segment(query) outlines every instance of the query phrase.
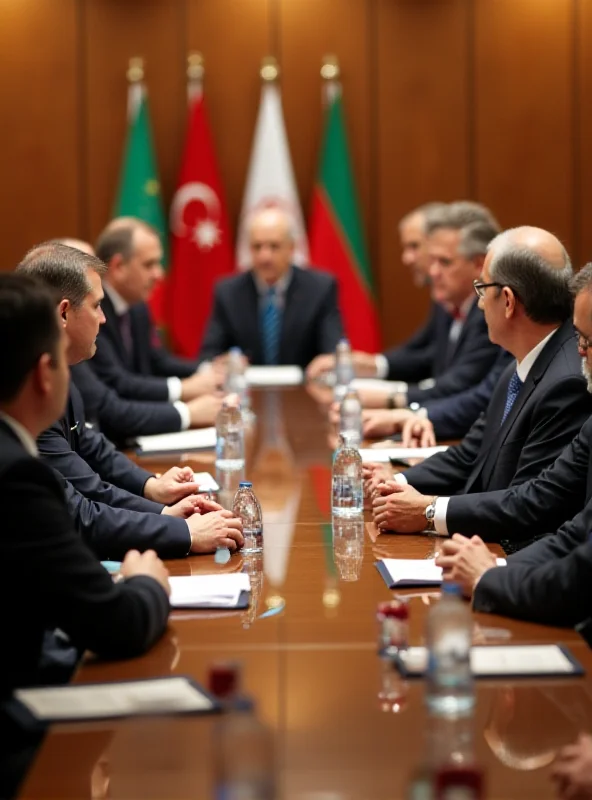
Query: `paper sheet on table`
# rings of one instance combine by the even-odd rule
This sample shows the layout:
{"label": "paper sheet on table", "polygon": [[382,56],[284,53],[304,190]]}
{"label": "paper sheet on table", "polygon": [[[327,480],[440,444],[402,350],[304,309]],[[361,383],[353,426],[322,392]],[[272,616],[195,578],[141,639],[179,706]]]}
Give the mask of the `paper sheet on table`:
{"label": "paper sheet on table", "polygon": [[198,492],[217,492],[220,488],[218,484],[210,473],[206,472],[193,473],[193,481],[198,484]]}
{"label": "paper sheet on table", "polygon": [[[435,559],[383,559],[378,563],[383,565],[383,569],[379,569],[389,588],[401,588],[419,586],[439,586],[442,581],[442,569],[436,566]],[[497,566],[503,566],[507,563],[504,558],[497,558]]]}
{"label": "paper sheet on table", "polygon": [[194,450],[214,448],[216,444],[216,432],[214,427],[182,431],[166,434],[138,437],[137,440],[143,454],[170,452],[188,452]]}
{"label": "paper sheet on table", "polygon": [[170,603],[173,608],[193,608],[202,607],[231,608],[237,605],[242,592],[250,590],[250,577],[248,573],[209,574],[205,575],[173,577],[169,578],[171,588]]}
{"label": "paper sheet on table", "polygon": [[38,720],[73,720],[103,719],[145,714],[213,711],[216,706],[209,697],[185,677],[178,676],[162,679],[141,680],[129,682],[66,686],[16,690],[14,695]]}
{"label": "paper sheet on table", "polygon": [[391,458],[400,460],[415,459],[425,459],[437,453],[444,452],[448,449],[447,446],[434,446],[436,447],[414,448],[395,447],[391,448],[364,448],[359,450],[363,463],[388,463]]}
{"label": "paper sheet on table", "polygon": [[[542,675],[549,676],[571,675],[581,673],[581,666],[572,659],[569,651],[554,644],[546,645],[507,645],[473,646],[471,653],[471,666],[474,676],[493,677],[513,677]],[[405,671],[411,675],[420,675],[424,673],[427,665],[427,647],[410,647],[405,655],[404,664]]]}
{"label": "paper sheet on table", "polygon": [[350,382],[350,387],[356,391],[367,389],[370,390],[381,390],[386,395],[393,391],[393,382],[388,381],[375,378],[355,378]]}
{"label": "paper sheet on table", "polygon": [[298,366],[259,366],[247,367],[246,374],[247,381],[250,386],[261,387],[272,387],[295,386],[300,385],[303,381],[303,370]]}

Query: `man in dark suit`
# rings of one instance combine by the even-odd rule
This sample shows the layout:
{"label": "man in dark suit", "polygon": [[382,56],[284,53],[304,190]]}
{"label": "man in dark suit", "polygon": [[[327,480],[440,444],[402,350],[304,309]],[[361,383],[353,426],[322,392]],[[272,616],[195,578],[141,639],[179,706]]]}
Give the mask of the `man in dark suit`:
{"label": "man in dark suit", "polygon": [[[112,221],[100,235],[96,244],[97,255],[107,266],[103,286],[105,294],[102,304],[106,320],[99,333],[96,353],[91,364],[98,377],[124,398],[147,401],[165,401],[173,403],[181,417],[183,429],[193,425],[212,424],[221,402],[218,398],[215,402],[204,396],[214,392],[223,379],[218,369],[210,368],[198,373],[196,363],[172,355],[161,345],[146,302],[156,283],[162,276],[162,250],[158,234],[150,226],[134,218],[119,218]],[[194,417],[199,411],[208,412],[205,420],[197,421]]]}
{"label": "man in dark suit", "polygon": [[124,580],[116,585],[76,532],[65,505],[61,481],[37,456],[35,437],[61,414],[68,394],[67,341],[55,313],[55,299],[45,287],[22,275],[0,274],[0,341],[18,341],[18,347],[0,347],[0,499],[3,513],[0,552],[6,568],[0,588],[0,603],[5,650],[0,666],[0,797],[12,797],[39,737],[29,737],[7,714],[5,704],[14,689],[40,682],[38,669],[44,632],[59,627],[81,651],[88,649],[103,657],[126,658],[144,653],[163,633],[167,625],[169,587],[166,569],[153,552],[129,552],[120,569]]}
{"label": "man in dark suit", "polygon": [[[78,525],[97,554],[104,558],[116,558],[131,545],[140,549],[153,548],[167,557],[177,557],[199,552],[212,552],[219,544],[234,549],[242,544],[241,522],[215,504],[196,497],[191,469],[173,468],[159,478],[135,465],[100,434],[85,425],[84,407],[76,387],[71,386],[65,415],[39,436],[39,448],[43,458],[66,479],[69,485],[66,492],[69,507]],[[58,310],[68,337],[68,360],[72,365],[92,357],[99,327],[103,318],[100,306],[103,294],[100,277],[105,265],[99,259],[63,245],[48,243],[31,250],[17,269],[38,278],[54,288],[61,297]]]}
{"label": "man in dark suit", "polygon": [[205,362],[225,353],[232,347],[239,347],[252,364],[261,365],[294,364],[304,367],[321,353],[333,352],[344,331],[337,303],[337,286],[333,276],[315,269],[304,270],[292,265],[293,241],[288,217],[278,209],[266,209],[256,214],[251,221],[249,233],[252,270],[220,281],[216,286],[212,314],[207,327],[199,359]]}
{"label": "man in dark suit", "polygon": [[489,249],[481,280],[476,286],[492,340],[513,354],[517,361],[506,369],[484,415],[477,421],[461,444],[431,458],[391,482],[379,484],[373,504],[375,522],[379,527],[407,532],[432,528],[441,533],[448,533],[447,511],[452,495],[491,491],[522,483],[537,475],[551,463],[588,417],[591,407],[572,330],[570,280],[572,271],[568,256],[560,242],[550,234],[535,228],[518,228],[497,236]]}

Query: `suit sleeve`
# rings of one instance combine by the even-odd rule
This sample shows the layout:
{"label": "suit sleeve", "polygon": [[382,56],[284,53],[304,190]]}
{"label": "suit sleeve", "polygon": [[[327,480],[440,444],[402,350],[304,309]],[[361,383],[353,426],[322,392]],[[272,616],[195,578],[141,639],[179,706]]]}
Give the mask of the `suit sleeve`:
{"label": "suit sleeve", "polygon": [[[572,441],[565,447],[556,460],[537,477],[506,490],[458,496],[450,499],[447,512],[447,526],[450,531],[471,534],[477,533],[486,540],[495,540],[501,537],[517,541],[526,539],[545,530],[556,530],[565,520],[575,516],[585,503],[587,474],[590,457],[590,440],[592,436],[592,420],[588,420]],[[565,425],[568,418],[562,417]]]}
{"label": "suit sleeve", "polygon": [[[91,650],[100,656],[124,658],[136,656],[146,651],[162,634],[166,628],[169,606],[167,595],[159,584],[150,577],[138,577],[115,584],[77,535],[58,492],[48,486],[44,471],[28,459],[18,463],[4,479],[11,489],[3,492],[3,517],[6,525],[19,526],[5,541],[10,541],[10,552],[6,554],[13,563],[22,562],[26,567],[29,590],[35,593],[35,602],[44,607],[44,614],[55,626],[65,631],[79,648]],[[22,508],[27,508],[27,524],[23,524]]]}
{"label": "suit sleeve", "polygon": [[143,320],[149,341],[148,343],[152,373],[157,376],[186,378],[191,376],[197,370],[197,362],[176,356],[168,352],[163,346],[158,333],[152,321],[148,306],[144,305],[141,309],[139,309],[145,320]]}
{"label": "suit sleeve", "polygon": [[535,543],[509,558],[507,567],[500,567],[489,570],[482,576],[475,590],[473,606],[475,610],[504,615],[540,623],[562,626],[573,626],[589,618],[592,599],[592,544],[589,539],[590,522],[589,513],[583,512],[554,535]]}
{"label": "suit sleeve", "polygon": [[334,279],[331,279],[330,284],[321,311],[320,325],[318,341],[319,353],[333,353],[338,343],[344,334],[341,314],[338,306],[337,293],[337,285]]}
{"label": "suit sleeve", "polygon": [[402,344],[389,350],[384,353],[389,365],[388,380],[399,380],[414,383],[432,375],[436,351],[435,339],[436,319],[437,310],[436,306],[432,305],[430,316],[426,322],[412,337]]}
{"label": "suit sleeve", "polygon": [[71,368],[71,374],[75,384],[83,398],[86,416],[93,421],[97,421],[100,427],[117,441],[125,440],[137,436],[174,432],[181,430],[181,418],[174,406],[167,402],[146,402],[130,400],[121,397],[98,377],[87,363],[82,363]]}
{"label": "suit sleeve", "polygon": [[123,397],[136,400],[151,401],[168,401],[169,395],[167,379],[163,377],[145,376],[133,373],[125,368],[116,352],[112,343],[106,335],[100,332],[97,341],[97,350],[93,358],[89,362],[99,378]]}
{"label": "suit sleeve", "polygon": [[149,478],[153,477],[153,473],[144,470],[115,448],[113,444],[101,433],[89,428],[84,425],[80,431],[79,438],[79,450],[81,458],[105,481],[138,496],[142,497],[145,484]]}
{"label": "suit sleeve", "polygon": [[221,287],[217,286],[215,290],[212,311],[205,333],[198,361],[200,362],[210,360],[226,352],[234,343],[231,338],[229,333],[230,329],[221,295],[222,291]]}
{"label": "suit sleeve", "polygon": [[486,421],[484,414],[474,424],[467,435],[460,444],[449,448],[446,452],[435,454],[420,464],[407,470],[405,474],[408,483],[422,493],[443,496],[450,496],[463,490],[470,475],[480,450]]}

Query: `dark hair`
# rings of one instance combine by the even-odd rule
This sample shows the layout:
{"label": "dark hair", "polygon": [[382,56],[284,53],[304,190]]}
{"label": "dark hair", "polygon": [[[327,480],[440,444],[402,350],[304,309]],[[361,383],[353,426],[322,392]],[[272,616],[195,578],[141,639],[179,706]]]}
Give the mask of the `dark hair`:
{"label": "dark hair", "polygon": [[512,289],[524,307],[526,315],[535,323],[544,324],[562,323],[572,316],[573,302],[570,287],[573,271],[568,254],[564,250],[564,266],[558,269],[536,252],[527,248],[508,245],[492,258],[489,269],[490,279]]}
{"label": "dark hair", "polygon": [[107,265],[115,255],[120,255],[126,261],[133,255],[134,249],[133,238],[136,230],[142,229],[151,233],[158,238],[159,232],[151,225],[133,217],[117,218],[109,224],[99,236],[95,245],[95,251],[98,257]]}
{"label": "dark hair", "polygon": [[105,264],[97,257],[84,253],[78,249],[54,242],[45,242],[31,249],[17,267],[17,272],[33,276],[60,293],[60,299],[68,299],[73,307],[79,307],[91,290],[87,275],[87,270],[92,269],[100,275],[104,274],[106,270]]}
{"label": "dark hair", "polygon": [[56,314],[58,299],[51,289],[29,276],[12,273],[0,273],[0,357],[0,402],[10,402],[16,398],[28,375],[35,366],[43,354],[48,353],[56,360],[60,330]]}

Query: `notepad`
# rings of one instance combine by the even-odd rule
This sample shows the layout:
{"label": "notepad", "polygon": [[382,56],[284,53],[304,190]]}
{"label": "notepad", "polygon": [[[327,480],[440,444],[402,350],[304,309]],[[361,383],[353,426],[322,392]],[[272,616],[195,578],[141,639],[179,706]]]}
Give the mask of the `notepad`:
{"label": "notepad", "polygon": [[[423,586],[439,586],[442,582],[442,569],[435,564],[435,559],[384,559],[374,564],[390,589]],[[505,566],[506,560],[502,558],[497,558],[497,566]]]}
{"label": "notepad", "polygon": [[303,381],[303,371],[299,366],[286,365],[282,366],[259,366],[247,367],[246,374],[247,381],[250,386],[261,387],[274,387],[295,386],[300,385]]}
{"label": "notepad", "polygon": [[174,577],[169,578],[171,588],[170,603],[173,608],[229,608],[238,607],[242,594],[251,590],[249,573],[218,574]]}
{"label": "notepad", "polygon": [[15,690],[14,696],[34,718],[40,721],[74,721],[117,718],[137,715],[171,713],[200,713],[216,711],[218,704],[196,684],[185,676],[161,678],[115,683],[105,683]]}
{"label": "notepad", "polygon": [[[546,645],[506,645],[474,646],[471,651],[471,671],[477,677],[530,677],[537,676],[554,677],[578,675],[584,672],[580,664],[573,657],[568,649],[554,644]],[[411,676],[420,676],[424,674],[427,666],[428,653],[426,647],[411,647],[406,652],[398,665],[405,674]]]}
{"label": "notepad", "polygon": [[193,482],[197,483],[199,493],[210,492],[217,492],[220,488],[218,484],[210,473],[207,472],[193,473]]}
{"label": "notepad", "polygon": [[359,450],[363,463],[388,463],[392,459],[400,460],[417,459],[424,459],[441,452],[445,452],[448,448],[445,446],[434,446],[436,447],[414,448],[395,447],[391,448],[364,448]]}
{"label": "notepad", "polygon": [[216,444],[216,431],[214,427],[182,431],[173,433],[138,437],[137,442],[143,455],[168,452],[185,452],[203,449],[214,448]]}

